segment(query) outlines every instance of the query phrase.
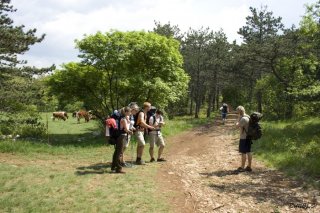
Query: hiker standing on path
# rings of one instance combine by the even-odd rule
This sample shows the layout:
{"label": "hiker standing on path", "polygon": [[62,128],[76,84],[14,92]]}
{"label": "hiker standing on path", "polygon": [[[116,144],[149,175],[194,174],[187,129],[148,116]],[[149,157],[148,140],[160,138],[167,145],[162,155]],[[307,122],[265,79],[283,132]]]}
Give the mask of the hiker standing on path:
{"label": "hiker standing on path", "polygon": [[150,111],[151,107],[151,105],[149,102],[145,102],[143,105],[143,110],[139,111],[136,116],[134,127],[136,128],[136,133],[138,144],[137,151],[137,155],[136,164],[139,165],[145,165],[145,163],[142,159],[143,152],[145,145],[144,132],[144,128],[155,130],[155,127],[149,126],[146,122],[147,116],[147,112]]}
{"label": "hiker standing on path", "polygon": [[[130,116],[127,116],[127,128],[130,130],[135,131],[135,128],[133,127],[134,123],[134,118],[133,118],[136,113],[139,112],[139,108],[138,105],[134,104],[130,104],[129,106],[131,110],[131,112]],[[130,141],[132,137],[132,135],[130,134],[126,134],[126,137],[123,144],[122,154],[122,158],[121,165],[124,167],[129,167],[129,165],[126,161],[125,163],[124,154],[126,150],[129,145]]]}
{"label": "hiker standing on path", "polygon": [[[238,117],[238,121],[236,124],[236,129],[240,129],[240,136],[239,147],[239,151],[241,154],[241,167],[240,167],[236,170],[240,172],[248,171],[252,171],[251,166],[252,161],[251,146],[252,142],[251,140],[246,138],[247,134],[246,131],[248,130],[249,124],[249,116],[245,114],[245,110],[243,106],[238,106],[236,109],[237,113],[239,114]],[[248,157],[248,164],[246,168],[245,169],[246,157]]]}
{"label": "hiker standing on path", "polygon": [[161,128],[164,124],[163,117],[163,111],[159,109],[158,109],[155,114],[155,115],[150,117],[149,121],[149,125],[155,127],[155,130],[151,131],[150,130],[149,137],[150,144],[149,153],[151,158],[150,162],[154,162],[155,160],[153,155],[154,151],[153,151],[156,144],[159,148],[157,161],[159,162],[163,161],[167,161],[166,159],[162,158],[161,158],[165,145],[163,137],[162,138]]}
{"label": "hiker standing on path", "polygon": [[229,111],[229,108],[227,104],[226,103],[222,103],[224,104],[220,107],[220,109],[222,112],[222,116],[223,124],[225,124],[226,116]]}
{"label": "hiker standing on path", "polygon": [[117,138],[117,142],[115,146],[115,151],[114,151],[112,163],[111,170],[116,170],[117,173],[125,173],[125,172],[122,168],[121,164],[122,154],[123,145],[126,137],[126,134],[133,134],[133,131],[130,131],[127,127],[127,120],[126,116],[129,116],[131,112],[130,113],[131,109],[129,107],[125,107],[121,112],[121,116],[123,117],[120,121],[119,129],[120,133],[120,134]]}

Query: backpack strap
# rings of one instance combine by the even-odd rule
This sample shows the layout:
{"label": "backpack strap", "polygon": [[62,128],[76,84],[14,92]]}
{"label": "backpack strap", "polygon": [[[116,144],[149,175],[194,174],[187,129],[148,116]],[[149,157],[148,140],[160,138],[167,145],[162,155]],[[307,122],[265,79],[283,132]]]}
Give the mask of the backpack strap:
{"label": "backpack strap", "polygon": [[[250,121],[250,116],[249,116],[245,114],[246,115],[244,115],[240,118],[247,117],[249,118],[249,123]],[[243,129],[242,133],[245,131],[247,135],[248,132],[243,125]],[[248,128],[249,128],[249,127],[248,126]]]}

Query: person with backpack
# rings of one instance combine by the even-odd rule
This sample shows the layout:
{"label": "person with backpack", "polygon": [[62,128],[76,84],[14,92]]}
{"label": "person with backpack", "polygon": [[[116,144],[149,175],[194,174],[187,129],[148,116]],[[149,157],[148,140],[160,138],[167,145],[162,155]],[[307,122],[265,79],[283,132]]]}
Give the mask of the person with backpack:
{"label": "person with backpack", "polygon": [[[236,129],[240,129],[239,151],[241,154],[241,165],[242,166],[237,169],[238,172],[252,171],[251,166],[252,161],[251,146],[252,142],[251,139],[247,139],[247,134],[249,126],[249,119],[250,117],[246,114],[245,113],[245,108],[242,106],[237,106],[236,110],[238,114],[238,121],[236,124]],[[246,160],[248,157],[248,164],[246,168],[245,166]]]}
{"label": "person with backpack", "polygon": [[[134,124],[134,116],[135,116],[138,111],[139,113],[139,108],[137,104],[129,104],[130,110],[131,108],[131,112],[130,116],[127,116],[127,128],[130,130],[135,131]],[[122,158],[121,165],[124,167],[129,167],[129,164],[126,162],[125,161],[124,154],[126,150],[130,143],[130,141],[132,137],[132,135],[127,133],[124,141],[122,153]]]}
{"label": "person with backpack", "polygon": [[151,104],[149,102],[145,102],[143,105],[143,108],[136,114],[135,118],[134,122],[135,121],[134,127],[136,128],[136,134],[138,143],[137,150],[137,155],[136,164],[139,165],[145,165],[145,163],[142,159],[143,151],[145,146],[145,142],[144,135],[145,128],[152,130],[156,130],[155,129],[153,126],[149,126],[146,122],[148,110],[149,112],[151,108]]}
{"label": "person with backpack", "polygon": [[149,132],[149,138],[150,144],[149,153],[151,158],[150,162],[155,162],[155,160],[153,156],[153,151],[156,144],[159,148],[157,161],[160,162],[167,161],[166,159],[162,158],[161,158],[165,145],[163,137],[162,138],[161,128],[164,124],[163,117],[163,111],[159,109],[158,109],[155,114],[156,115],[151,116],[149,120],[149,125],[155,127],[155,130]]}
{"label": "person with backpack", "polygon": [[225,103],[224,102],[220,109],[222,111],[222,115],[223,125],[225,124],[226,116],[229,111],[229,108],[227,104]]}
{"label": "person with backpack", "polygon": [[125,107],[121,112],[121,115],[117,115],[119,118],[119,127],[116,134],[114,132],[114,135],[118,135],[116,137],[117,144],[116,142],[115,149],[115,151],[114,151],[112,163],[111,170],[115,170],[117,174],[118,173],[125,173],[125,172],[122,168],[121,164],[122,154],[123,145],[127,134],[133,134],[133,131],[128,129],[127,126],[127,120],[126,116],[129,116],[131,112],[131,110],[129,107]]}

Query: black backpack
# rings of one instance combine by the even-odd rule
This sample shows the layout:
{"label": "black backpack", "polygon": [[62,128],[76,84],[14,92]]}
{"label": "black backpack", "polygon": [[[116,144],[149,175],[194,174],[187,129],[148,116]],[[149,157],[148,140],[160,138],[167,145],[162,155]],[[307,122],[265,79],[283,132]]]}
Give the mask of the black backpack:
{"label": "black backpack", "polygon": [[124,129],[120,129],[120,122],[123,117],[122,117],[118,115],[114,114],[110,117],[114,119],[115,119],[117,125],[117,129],[115,129],[112,127],[109,129],[110,133],[109,144],[112,145],[116,145],[117,141],[117,139],[121,134],[125,133]]}
{"label": "black backpack", "polygon": [[[149,122],[150,118],[154,116],[155,118],[156,109],[156,107],[152,106],[151,107],[150,111],[147,112],[147,117],[146,122],[148,126],[149,124]],[[148,133],[152,130],[148,129]],[[155,121],[155,120],[154,118],[154,120],[153,125]]]}
{"label": "black backpack", "polygon": [[141,125],[137,125],[138,118],[140,113],[144,113],[144,111],[142,110],[138,110],[140,111],[135,114],[137,115],[134,115],[134,128],[137,128],[139,126]]}
{"label": "black backpack", "polygon": [[249,125],[248,130],[247,132],[244,127],[243,130],[246,131],[247,134],[247,139],[253,140],[257,140],[257,139],[261,138],[263,132],[262,131],[262,126],[259,122],[262,118],[262,114],[257,112],[255,112],[251,114],[249,120]]}
{"label": "black backpack", "polygon": [[228,107],[225,103],[225,105],[223,105],[223,110],[222,111],[223,113],[227,113],[228,111]]}

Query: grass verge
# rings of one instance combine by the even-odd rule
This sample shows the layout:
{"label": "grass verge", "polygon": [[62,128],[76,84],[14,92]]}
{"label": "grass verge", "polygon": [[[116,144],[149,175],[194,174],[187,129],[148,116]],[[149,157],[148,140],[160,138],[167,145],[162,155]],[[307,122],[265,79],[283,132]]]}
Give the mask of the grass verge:
{"label": "grass verge", "polygon": [[308,184],[304,186],[310,185],[320,189],[320,182],[319,184],[320,176],[320,140],[319,136],[320,130],[320,118],[309,118],[304,120],[294,120],[270,122],[263,122],[264,133],[261,139],[254,141],[253,148],[253,153],[261,159],[265,160],[274,167],[283,171],[289,176],[293,176],[301,180],[303,179]]}

